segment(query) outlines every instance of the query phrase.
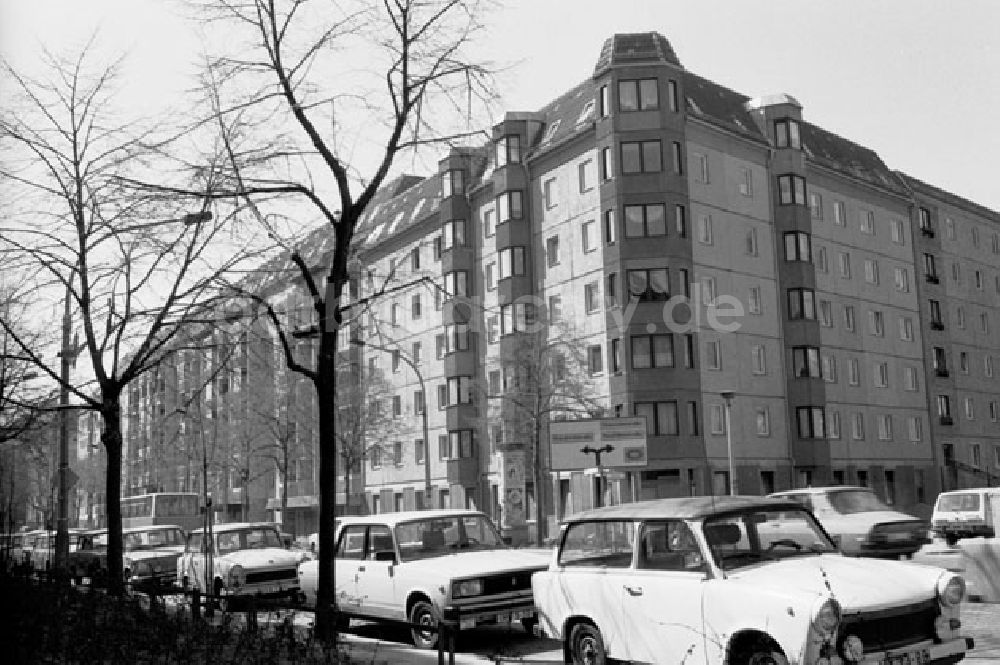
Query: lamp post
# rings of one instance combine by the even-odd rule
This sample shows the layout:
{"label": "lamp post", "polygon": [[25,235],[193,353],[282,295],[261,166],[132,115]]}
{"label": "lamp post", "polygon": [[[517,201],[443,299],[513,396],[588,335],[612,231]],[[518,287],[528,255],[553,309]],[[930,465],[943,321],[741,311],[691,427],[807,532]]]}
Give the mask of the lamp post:
{"label": "lamp post", "polygon": [[719,393],[725,401],[725,424],[727,440],[728,465],[729,475],[729,495],[737,495],[737,484],[734,466],[732,442],[731,421],[731,408],[735,393],[731,390],[724,390]]}
{"label": "lamp post", "polygon": [[603,503],[604,480],[603,475],[603,471],[601,465],[601,453],[610,453],[615,449],[611,444],[606,444],[597,449],[588,445],[581,449],[582,454],[591,454],[595,455],[595,463],[597,470],[598,489],[594,507],[601,507]]}

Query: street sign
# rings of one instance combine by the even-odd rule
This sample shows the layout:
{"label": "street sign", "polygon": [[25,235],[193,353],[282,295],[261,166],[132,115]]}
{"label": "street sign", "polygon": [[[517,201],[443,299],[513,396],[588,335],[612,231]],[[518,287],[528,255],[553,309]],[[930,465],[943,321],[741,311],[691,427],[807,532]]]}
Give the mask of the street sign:
{"label": "street sign", "polygon": [[647,465],[647,433],[645,417],[639,417],[552,421],[550,427],[551,471],[578,470],[596,467],[595,455],[583,452],[584,448],[594,449],[610,446],[611,450],[603,453],[600,459],[602,468],[631,467],[641,467]]}

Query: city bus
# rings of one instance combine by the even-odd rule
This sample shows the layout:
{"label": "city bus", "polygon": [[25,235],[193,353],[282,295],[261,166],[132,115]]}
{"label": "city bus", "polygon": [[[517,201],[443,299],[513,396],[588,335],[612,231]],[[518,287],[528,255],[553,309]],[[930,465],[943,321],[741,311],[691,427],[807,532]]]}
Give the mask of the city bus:
{"label": "city bus", "polygon": [[158,525],[176,525],[189,532],[203,525],[204,517],[201,512],[201,497],[198,493],[175,492],[160,492],[121,498],[122,528]]}

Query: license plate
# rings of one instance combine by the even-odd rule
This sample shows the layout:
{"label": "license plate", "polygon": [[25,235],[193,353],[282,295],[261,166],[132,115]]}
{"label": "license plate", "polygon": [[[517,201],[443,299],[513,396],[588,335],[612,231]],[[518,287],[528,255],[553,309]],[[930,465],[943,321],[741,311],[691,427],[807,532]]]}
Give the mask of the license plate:
{"label": "license plate", "polygon": [[930,662],[929,652],[925,648],[917,651],[890,655],[880,661],[880,665],[924,665]]}

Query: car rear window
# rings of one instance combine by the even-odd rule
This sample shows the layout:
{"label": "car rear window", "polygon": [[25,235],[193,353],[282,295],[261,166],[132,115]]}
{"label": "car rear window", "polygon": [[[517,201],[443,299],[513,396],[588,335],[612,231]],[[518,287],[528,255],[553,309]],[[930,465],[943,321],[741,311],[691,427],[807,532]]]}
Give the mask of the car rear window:
{"label": "car rear window", "polygon": [[980,508],[980,495],[973,493],[962,493],[960,494],[951,494],[941,495],[938,500],[937,510],[948,512],[971,511],[978,511]]}

